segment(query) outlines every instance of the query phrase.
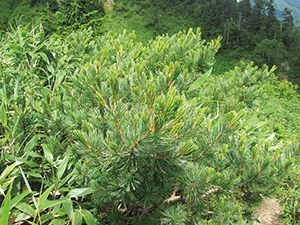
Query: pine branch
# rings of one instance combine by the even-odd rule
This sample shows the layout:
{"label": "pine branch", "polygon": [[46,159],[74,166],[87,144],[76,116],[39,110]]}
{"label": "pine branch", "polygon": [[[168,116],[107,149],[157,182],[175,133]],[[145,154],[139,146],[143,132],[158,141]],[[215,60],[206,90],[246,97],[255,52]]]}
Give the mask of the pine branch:
{"label": "pine branch", "polygon": [[101,155],[106,156],[110,156],[108,155],[107,154],[96,149],[94,149],[87,143],[85,143],[85,146],[90,150]]}
{"label": "pine branch", "polygon": [[134,93],[132,88],[130,86],[130,91],[137,96],[138,99],[141,104],[144,104],[140,98],[139,96]]}
{"label": "pine branch", "polygon": [[193,161],[197,160],[198,159],[204,155],[215,143],[219,138],[228,128],[228,126],[226,126],[225,129],[220,132],[212,142],[208,145],[206,149],[201,152],[199,156],[192,160]]}
{"label": "pine branch", "polygon": [[148,154],[153,158],[155,158],[160,160],[164,160],[169,158],[173,158],[175,156],[169,157],[171,156],[160,157],[162,156],[156,156],[152,154]]}
{"label": "pine branch", "polygon": [[134,148],[139,144],[146,138],[148,137],[148,135],[152,132],[150,131],[147,132],[141,136],[141,137],[137,139],[131,147],[132,152]]}
{"label": "pine branch", "polygon": [[300,145],[297,149],[297,150],[294,155],[293,158],[295,158],[300,150]]}
{"label": "pine branch", "polygon": [[[175,189],[172,194],[171,197],[168,198],[162,201],[165,203],[169,203],[174,201],[178,201],[182,199],[182,196],[181,195],[177,196],[176,195],[176,191],[177,193],[178,189]],[[205,198],[209,195],[214,193],[218,193],[219,192],[219,188],[214,188],[216,189],[211,189],[209,190],[199,198],[203,199]],[[205,184],[204,182],[202,185],[199,186],[201,186]]]}
{"label": "pine branch", "polygon": [[58,122],[54,117],[52,114],[50,109],[48,105],[45,103],[46,109],[48,113],[50,116],[60,128],[68,138],[69,138],[71,142],[73,142],[73,138],[71,138],[67,132],[65,130]]}
{"label": "pine branch", "polygon": [[219,103],[217,103],[217,115],[212,119],[210,120],[212,121],[218,118],[221,114],[220,112],[219,114]]}
{"label": "pine branch", "polygon": [[241,102],[244,101],[242,102],[253,101],[256,99],[240,99],[237,101]]}
{"label": "pine branch", "polygon": [[[127,148],[130,149],[130,148],[126,142],[122,133],[120,129],[118,120],[115,114],[114,113],[116,127],[117,129],[117,131],[122,141]],[[120,155],[118,151],[116,149],[117,154]]]}
{"label": "pine branch", "polygon": [[74,96],[69,88],[67,88],[67,90],[69,93],[78,103],[79,104],[89,110],[93,110],[81,102]]}
{"label": "pine branch", "polygon": [[176,137],[175,139],[178,139],[189,133],[191,130],[192,129],[188,130],[184,133]]}

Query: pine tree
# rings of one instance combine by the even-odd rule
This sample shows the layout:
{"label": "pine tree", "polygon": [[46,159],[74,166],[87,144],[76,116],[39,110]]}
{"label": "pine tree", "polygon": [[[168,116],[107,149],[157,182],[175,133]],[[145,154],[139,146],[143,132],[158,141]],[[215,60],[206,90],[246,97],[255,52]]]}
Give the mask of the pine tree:
{"label": "pine tree", "polygon": [[279,30],[279,22],[276,16],[274,4],[273,6],[273,0],[271,0],[266,3],[267,7],[267,11],[268,27],[267,37],[270,39],[276,39],[278,38]]}
{"label": "pine tree", "polygon": [[266,36],[267,22],[266,16],[265,11],[266,13],[265,2],[262,0],[255,0],[255,4],[252,9],[250,20],[251,28],[256,36],[257,37],[253,40],[254,42],[255,43],[256,43],[263,39],[262,38]]}
{"label": "pine tree", "polygon": [[250,38],[251,40],[251,36],[250,34],[251,32],[249,19],[251,14],[251,9],[252,11],[250,0],[244,0],[238,3],[238,8],[239,16],[238,20],[239,38],[239,42],[242,43],[243,46],[250,46],[248,45]]}
{"label": "pine tree", "polygon": [[250,0],[242,0],[244,1],[240,1],[238,4],[239,11],[241,12],[242,16],[245,20],[248,19],[251,13],[251,4]]}

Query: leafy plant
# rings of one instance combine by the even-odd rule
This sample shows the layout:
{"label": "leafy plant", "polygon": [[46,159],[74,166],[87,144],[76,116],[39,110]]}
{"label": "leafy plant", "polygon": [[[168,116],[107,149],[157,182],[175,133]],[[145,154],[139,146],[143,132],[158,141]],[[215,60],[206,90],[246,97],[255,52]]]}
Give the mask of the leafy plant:
{"label": "leafy plant", "polygon": [[1,75],[2,81],[0,85],[1,96],[0,101],[0,131],[1,163],[0,170],[3,171],[1,177],[1,191],[3,203],[2,208],[3,214],[1,223],[4,224],[23,221],[34,224],[60,224],[66,221],[79,224],[83,221],[87,224],[95,224],[95,219],[82,202],[74,199],[92,192],[92,188],[76,188],[75,181],[72,177],[72,164],[69,151],[65,154],[60,154],[59,150],[63,151],[64,138],[56,139],[57,130],[53,129],[49,132],[44,130],[45,118],[41,113],[42,101],[44,97],[50,101],[49,94],[57,94],[56,90],[64,78],[65,71],[59,68],[71,69],[64,64],[71,64],[78,62],[74,59],[68,58],[57,63],[55,58],[68,50],[68,48],[58,48],[55,44],[56,40],[49,40],[45,38],[42,30],[39,26],[28,32],[26,28],[19,26],[12,28],[11,33],[6,34],[9,41],[3,41],[0,46],[2,54]]}
{"label": "leafy plant", "polygon": [[[0,209],[1,219],[0,224],[11,224],[15,222],[25,221],[34,224],[53,224],[70,221],[74,224],[81,224],[84,219],[87,224],[95,224],[95,220],[92,214],[86,209],[80,205],[80,202],[72,201],[71,199],[86,195],[94,191],[90,188],[82,188],[80,189],[72,188],[70,183],[71,173],[63,177],[63,173],[65,172],[69,157],[67,156],[62,160],[57,160],[57,162],[50,162],[54,165],[60,163],[56,172],[56,178],[54,177],[46,179],[46,170],[48,166],[47,164],[43,165],[44,177],[34,172],[36,168],[31,168],[32,171],[24,171],[19,165],[23,162],[16,162],[9,166],[2,172],[0,182],[1,194],[5,197],[1,208]],[[32,180],[32,177],[40,178],[40,180],[36,180],[33,185],[30,185],[28,181],[28,175]],[[61,188],[68,182],[68,189]],[[42,157],[35,153],[33,151],[31,155]],[[37,181],[39,181],[40,187],[36,185]],[[74,202],[80,207],[73,206]],[[48,158],[52,155],[47,152]],[[4,190],[9,189],[6,194]],[[19,180],[13,183],[14,179]],[[27,198],[28,194],[32,197]],[[22,180],[17,178],[22,177]],[[24,189],[20,187],[25,186]],[[67,192],[67,194],[62,193]]]}

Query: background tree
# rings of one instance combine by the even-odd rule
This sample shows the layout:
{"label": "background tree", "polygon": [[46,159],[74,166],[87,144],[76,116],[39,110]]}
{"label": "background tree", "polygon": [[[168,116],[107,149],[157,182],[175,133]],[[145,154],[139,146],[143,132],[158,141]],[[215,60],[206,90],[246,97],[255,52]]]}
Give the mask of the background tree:
{"label": "background tree", "polygon": [[268,28],[267,37],[270,39],[277,39],[279,34],[279,22],[276,16],[276,13],[275,8],[273,4],[273,0],[269,0],[266,4],[267,9],[266,11],[268,23]]}
{"label": "background tree", "polygon": [[[285,48],[283,43],[278,41],[275,39],[271,40],[267,39],[264,39],[264,40],[257,44],[255,50],[257,53],[261,55],[261,57],[267,59],[268,63],[268,65],[280,64],[280,62],[282,62],[285,57]],[[260,64],[261,63],[265,61],[264,59],[260,59],[261,61],[259,62],[259,58],[255,59],[257,60],[256,62]]]}

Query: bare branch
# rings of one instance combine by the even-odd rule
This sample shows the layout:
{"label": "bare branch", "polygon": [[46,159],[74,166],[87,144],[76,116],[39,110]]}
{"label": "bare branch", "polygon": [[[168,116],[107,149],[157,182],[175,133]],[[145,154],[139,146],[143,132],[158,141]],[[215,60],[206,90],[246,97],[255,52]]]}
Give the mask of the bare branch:
{"label": "bare branch", "polygon": [[213,193],[216,193],[220,190],[217,188],[215,189],[211,189],[201,196],[201,200],[202,199]]}
{"label": "bare branch", "polygon": [[177,201],[181,199],[181,195],[177,196],[176,195],[177,189],[175,189],[172,194],[170,198],[163,200],[164,203],[168,203],[173,201]]}
{"label": "bare branch", "polygon": [[217,115],[212,119],[210,120],[212,121],[218,118],[221,114],[219,112],[219,103],[217,103]]}

